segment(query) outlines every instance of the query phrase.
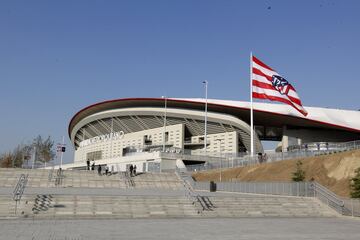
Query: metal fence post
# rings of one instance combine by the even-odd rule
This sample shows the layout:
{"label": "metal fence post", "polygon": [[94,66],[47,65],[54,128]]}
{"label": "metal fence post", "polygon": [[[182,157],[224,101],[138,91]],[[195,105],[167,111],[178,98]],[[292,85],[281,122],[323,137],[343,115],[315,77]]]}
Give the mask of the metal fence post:
{"label": "metal fence post", "polygon": [[299,188],[300,182],[297,182],[297,196],[299,196]]}

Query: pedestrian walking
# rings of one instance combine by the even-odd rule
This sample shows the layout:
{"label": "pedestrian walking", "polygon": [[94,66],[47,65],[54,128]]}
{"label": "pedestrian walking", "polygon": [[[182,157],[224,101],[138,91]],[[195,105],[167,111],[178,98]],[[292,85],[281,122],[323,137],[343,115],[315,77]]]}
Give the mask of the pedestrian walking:
{"label": "pedestrian walking", "polygon": [[136,171],[137,167],[138,166],[134,165],[133,170],[133,176],[136,176]]}
{"label": "pedestrian walking", "polygon": [[102,171],[101,166],[101,165],[98,165],[98,174],[101,175],[101,169]]}
{"label": "pedestrian walking", "polygon": [[95,163],[94,161],[91,167],[91,170],[94,171],[95,169]]}
{"label": "pedestrian walking", "polygon": [[129,168],[130,172],[130,177],[134,176],[133,175],[133,165],[131,164]]}

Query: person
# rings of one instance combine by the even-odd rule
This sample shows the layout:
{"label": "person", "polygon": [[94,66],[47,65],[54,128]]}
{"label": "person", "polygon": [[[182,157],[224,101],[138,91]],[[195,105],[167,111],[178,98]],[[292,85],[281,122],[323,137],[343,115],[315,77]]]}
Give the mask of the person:
{"label": "person", "polygon": [[98,165],[98,174],[101,175],[101,169],[102,171],[101,166],[101,165]]}
{"label": "person", "polygon": [[138,166],[134,165],[133,170],[133,175],[136,176],[136,171],[137,167]]}
{"label": "person", "polygon": [[86,161],[87,165],[87,170],[90,170],[90,160],[89,159]]}
{"label": "person", "polygon": [[261,163],[263,162],[262,153],[258,153],[258,162]]}
{"label": "person", "polygon": [[264,153],[263,158],[263,162],[265,162],[266,163],[268,159],[267,155],[268,154]]}
{"label": "person", "polygon": [[94,171],[95,169],[95,163],[94,161],[91,167],[91,170]]}
{"label": "person", "polygon": [[130,177],[132,177],[133,171],[133,165],[131,164],[129,168],[130,172]]}
{"label": "person", "polygon": [[106,164],[105,169],[105,175],[108,175],[109,169],[109,168]]}

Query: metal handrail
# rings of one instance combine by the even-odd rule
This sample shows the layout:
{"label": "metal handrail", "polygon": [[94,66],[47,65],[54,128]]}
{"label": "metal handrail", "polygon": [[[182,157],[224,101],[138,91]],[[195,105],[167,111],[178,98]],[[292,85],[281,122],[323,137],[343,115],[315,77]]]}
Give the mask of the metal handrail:
{"label": "metal handrail", "polygon": [[[206,161],[206,164],[199,164],[187,166],[188,171],[202,171],[212,169],[239,167],[259,164],[265,162],[272,162],[286,160],[290,160],[296,158],[312,157],[325,154],[330,154],[338,152],[360,149],[360,139],[355,141],[348,142],[342,143],[329,143],[328,149],[324,148],[320,145],[321,146],[320,150],[313,150],[305,148],[300,148],[299,150],[293,151],[274,153],[267,153],[266,155],[256,156],[250,157],[252,156],[247,155],[240,157],[233,156],[229,153],[215,157],[210,152],[206,160],[202,159],[202,160]],[[192,157],[194,157],[203,158],[205,157],[196,155]],[[327,143],[320,143],[325,144]]]}
{"label": "metal handrail", "polygon": [[333,192],[322,185],[316,182],[314,182],[309,186],[313,186],[314,187],[314,191],[317,193],[327,197],[327,198],[335,203],[340,206],[344,206],[344,201],[337,195]]}
{"label": "metal handrail", "polygon": [[[255,194],[276,195],[306,197],[316,198],[324,204],[343,215],[352,216],[360,216],[360,200],[348,199],[339,196],[327,188],[317,182],[314,181],[310,182],[217,182],[217,191],[238,192]],[[192,188],[199,190],[209,190],[209,186],[210,182],[199,182],[195,181]]]}
{"label": "metal handrail", "polygon": [[63,171],[60,167],[57,171],[56,175],[55,184],[56,186],[61,185],[62,185],[62,182],[64,181],[62,181],[64,177],[63,173],[64,169]]}
{"label": "metal handrail", "polygon": [[320,184],[316,182],[312,182],[310,186],[312,188],[313,188],[314,193],[314,197],[315,197],[335,210],[339,213],[345,215],[349,215],[347,214],[351,211],[345,207],[345,202],[340,197],[330,190]]}
{"label": "metal handrail", "polygon": [[51,182],[53,177],[54,167],[54,166],[50,169],[48,177],[48,181]]}
{"label": "metal handrail", "polygon": [[[194,180],[190,177],[184,172],[180,172],[178,168],[177,167],[175,172],[178,177],[182,180],[184,189],[185,189],[185,195],[192,203],[197,209],[199,214],[206,210],[211,210],[207,203],[205,203],[203,197],[199,194],[195,192],[193,188],[194,184]],[[187,177],[186,180],[184,175],[184,173]],[[193,181],[190,183],[191,179]]]}
{"label": "metal handrail", "polygon": [[20,201],[24,191],[26,187],[26,185],[28,181],[28,173],[27,175],[23,174],[21,174],[17,183],[14,189],[13,194],[13,199],[15,202],[15,215],[17,211],[17,205],[19,201]]}
{"label": "metal handrail", "polygon": [[129,176],[129,172],[119,172],[120,180],[124,181],[125,184],[127,188],[134,187],[135,187],[135,183],[132,178],[133,177]]}

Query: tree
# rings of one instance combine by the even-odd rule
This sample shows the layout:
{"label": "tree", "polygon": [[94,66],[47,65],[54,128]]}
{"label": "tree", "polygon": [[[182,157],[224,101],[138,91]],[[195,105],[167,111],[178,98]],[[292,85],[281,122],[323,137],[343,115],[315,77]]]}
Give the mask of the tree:
{"label": "tree", "polygon": [[351,180],[350,189],[351,187],[351,192],[350,194],[352,198],[360,198],[360,167],[355,170],[355,175]]}
{"label": "tree", "polygon": [[38,161],[42,163],[46,163],[54,159],[55,155],[54,150],[53,152],[54,141],[52,141],[49,135],[45,140],[39,135],[35,138],[34,139],[32,145],[31,145],[34,150],[35,148],[35,157],[36,161]]}
{"label": "tree", "polygon": [[23,163],[24,156],[23,147],[19,145],[13,150],[12,157],[11,167],[21,167]]}
{"label": "tree", "polygon": [[15,168],[22,167],[24,159],[25,153],[25,146],[18,145],[12,152],[10,152],[3,154],[0,158],[0,166],[3,167],[7,167],[7,168],[11,167]]}
{"label": "tree", "polygon": [[292,173],[292,181],[297,182],[301,182],[305,180],[305,172],[302,168],[302,164],[303,164],[299,159],[296,163],[296,168],[295,172]]}
{"label": "tree", "polygon": [[11,153],[11,152],[3,154],[0,157],[0,167],[7,168],[13,167],[12,166],[12,161],[13,157]]}

